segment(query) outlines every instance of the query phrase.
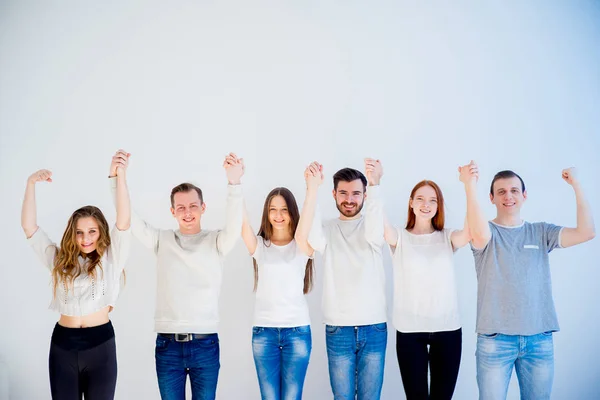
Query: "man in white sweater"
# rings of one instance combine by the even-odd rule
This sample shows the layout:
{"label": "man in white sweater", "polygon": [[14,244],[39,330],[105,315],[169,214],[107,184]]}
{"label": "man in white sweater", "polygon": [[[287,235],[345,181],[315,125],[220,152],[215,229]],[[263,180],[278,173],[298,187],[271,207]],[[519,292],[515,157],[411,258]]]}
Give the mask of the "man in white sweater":
{"label": "man in white sweater", "polygon": [[[331,388],[335,399],[379,399],[382,387],[387,339],[385,281],[382,258],[382,250],[384,243],[384,223],[379,184],[384,171],[379,160],[365,159],[366,178],[359,170],[344,168],[333,176],[333,194],[340,217],[322,224],[318,222],[299,225],[296,235],[297,242],[307,241],[312,248],[324,255],[323,315],[326,326],[326,338]],[[323,178],[321,164],[313,163],[307,169],[305,176],[307,183],[307,192],[301,220],[312,222],[316,207],[317,189]]]}
{"label": "man in white sweater", "polygon": [[[201,228],[201,218],[206,209],[201,189],[190,183],[182,183],[171,190],[171,213],[178,223],[180,229],[156,229],[132,212],[131,228],[133,235],[154,252],[157,258],[157,290],[155,320],[155,329],[157,333],[155,353],[157,377],[162,400],[185,399],[186,375],[190,376],[193,399],[215,399],[219,368],[218,304],[222,275],[222,259],[234,246],[240,236],[243,218],[243,199],[240,181],[244,171],[243,161],[231,152],[226,158],[224,164],[228,181],[228,190],[226,210],[226,224],[223,230],[209,231]],[[128,160],[128,154],[124,153],[118,156]]]}

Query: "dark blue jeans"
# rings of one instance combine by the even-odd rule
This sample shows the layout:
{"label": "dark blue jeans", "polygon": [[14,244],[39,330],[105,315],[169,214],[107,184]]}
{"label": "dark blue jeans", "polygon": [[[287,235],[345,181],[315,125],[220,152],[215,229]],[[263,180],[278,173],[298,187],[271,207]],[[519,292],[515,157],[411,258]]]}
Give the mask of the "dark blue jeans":
{"label": "dark blue jeans", "polygon": [[157,377],[162,400],[185,400],[185,394],[186,376],[190,376],[192,395],[193,400],[215,400],[218,376],[220,365],[219,358],[220,352],[218,334],[208,334],[203,339],[194,339],[188,342],[177,342],[172,339],[157,335],[155,353]]}
{"label": "dark blue jeans", "polygon": [[304,326],[285,328],[260,327],[254,326],[252,339],[253,353],[261,394],[262,400],[301,400],[302,392],[312,346],[310,325]]}

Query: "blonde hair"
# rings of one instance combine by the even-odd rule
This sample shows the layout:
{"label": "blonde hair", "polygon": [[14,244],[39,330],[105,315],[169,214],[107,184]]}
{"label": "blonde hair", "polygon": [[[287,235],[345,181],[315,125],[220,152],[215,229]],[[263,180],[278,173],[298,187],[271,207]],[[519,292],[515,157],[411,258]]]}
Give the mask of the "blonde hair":
{"label": "blonde hair", "polygon": [[[62,283],[66,291],[73,286],[73,282],[85,270],[87,274],[93,278],[96,278],[96,267],[98,266],[103,274],[101,259],[104,253],[111,244],[108,224],[103,214],[100,209],[94,206],[85,206],[75,211],[69,219],[54,261],[54,267],[52,271],[54,296],[56,296],[56,290],[59,283]],[[98,223],[99,237],[95,250],[88,254],[83,255],[86,261],[82,267],[78,258],[82,254],[76,239],[77,231],[77,223],[80,218],[92,217]]]}

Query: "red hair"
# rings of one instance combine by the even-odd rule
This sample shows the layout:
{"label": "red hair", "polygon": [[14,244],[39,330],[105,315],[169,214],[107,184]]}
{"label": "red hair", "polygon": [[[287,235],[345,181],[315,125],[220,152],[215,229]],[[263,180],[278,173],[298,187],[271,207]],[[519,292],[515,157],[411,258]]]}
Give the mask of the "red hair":
{"label": "red hair", "polygon": [[418,189],[424,186],[428,186],[434,189],[437,198],[438,206],[436,213],[432,219],[432,223],[434,230],[439,231],[443,230],[445,221],[444,202],[443,196],[440,188],[435,182],[428,180],[423,180],[415,185],[411,192],[408,207],[408,214],[406,226],[407,231],[415,227],[415,223],[416,217],[410,205],[410,200],[413,200],[415,194]]}

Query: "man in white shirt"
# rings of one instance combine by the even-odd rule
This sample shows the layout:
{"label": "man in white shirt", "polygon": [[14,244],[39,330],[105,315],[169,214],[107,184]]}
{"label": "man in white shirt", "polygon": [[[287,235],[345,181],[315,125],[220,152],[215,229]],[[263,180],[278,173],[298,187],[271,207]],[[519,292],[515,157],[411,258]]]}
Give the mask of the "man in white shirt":
{"label": "man in white shirt", "polygon": [[[335,399],[379,399],[383,382],[383,374],[387,341],[385,282],[382,258],[384,224],[379,185],[383,170],[379,160],[365,159],[366,178],[360,171],[345,167],[333,176],[334,187],[333,194],[340,217],[322,224],[318,221],[310,226],[299,226],[295,239],[300,243],[305,240],[316,250],[323,254],[324,264],[323,312],[326,325],[326,338],[331,386]],[[308,169],[312,174],[306,173],[307,193],[302,216],[310,222],[316,206],[316,191],[322,179],[322,166],[314,162]],[[361,213],[364,204],[365,212]]]}
{"label": "man in white shirt", "polygon": [[[209,231],[201,228],[201,218],[206,209],[201,189],[190,183],[184,183],[177,186],[171,191],[171,212],[180,227],[176,230],[154,228],[132,212],[131,228],[133,235],[154,252],[157,258],[157,290],[155,324],[157,335],[155,352],[157,376],[162,400],[176,400],[185,399],[186,375],[190,376],[193,399],[215,399],[219,368],[218,301],[222,276],[221,270],[223,257],[233,248],[241,233],[243,217],[243,199],[240,181],[244,171],[243,161],[231,152],[225,159],[224,166],[229,184],[226,209],[226,224],[223,230]],[[120,157],[129,158],[126,153]]]}

